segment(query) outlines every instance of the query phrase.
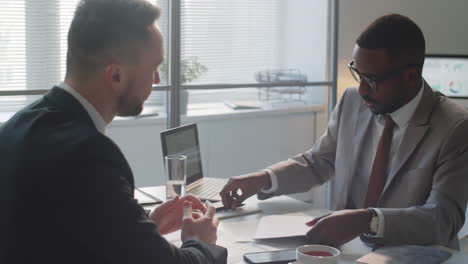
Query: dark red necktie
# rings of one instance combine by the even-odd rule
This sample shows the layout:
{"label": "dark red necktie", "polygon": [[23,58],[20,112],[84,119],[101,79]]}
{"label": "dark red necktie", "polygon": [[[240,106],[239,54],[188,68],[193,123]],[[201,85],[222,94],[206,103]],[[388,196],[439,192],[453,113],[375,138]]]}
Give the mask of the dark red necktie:
{"label": "dark red necktie", "polygon": [[378,145],[372,168],[371,175],[369,179],[368,188],[365,201],[365,208],[372,207],[376,206],[384,187],[385,183],[387,169],[389,161],[389,156],[393,131],[393,128],[395,124],[391,117],[388,115],[386,115],[384,128],[380,139]]}

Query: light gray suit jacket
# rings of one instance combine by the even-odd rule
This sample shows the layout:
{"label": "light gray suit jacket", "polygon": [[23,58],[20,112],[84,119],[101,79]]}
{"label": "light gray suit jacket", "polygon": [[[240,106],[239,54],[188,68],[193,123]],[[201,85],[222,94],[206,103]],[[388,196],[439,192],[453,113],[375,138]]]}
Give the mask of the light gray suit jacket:
{"label": "light gray suit jacket", "polygon": [[[425,83],[422,98],[407,128],[395,157],[395,166],[390,168],[385,186],[377,207],[383,212],[385,220],[384,238],[368,240],[384,245],[407,244],[438,244],[457,249],[459,248],[457,234],[463,225],[468,195],[468,113],[463,109],[439,93],[435,92]],[[265,199],[271,196],[303,192],[334,177],[333,210],[345,209],[349,199],[352,197],[351,184],[355,175],[355,164],[363,142],[367,139],[366,132],[371,123],[373,116],[354,87],[346,91],[341,100],[334,110],[325,133],[310,150],[270,167],[276,174],[278,179],[278,190],[272,195],[259,194],[259,199]],[[362,187],[362,192],[367,192],[367,185]]]}

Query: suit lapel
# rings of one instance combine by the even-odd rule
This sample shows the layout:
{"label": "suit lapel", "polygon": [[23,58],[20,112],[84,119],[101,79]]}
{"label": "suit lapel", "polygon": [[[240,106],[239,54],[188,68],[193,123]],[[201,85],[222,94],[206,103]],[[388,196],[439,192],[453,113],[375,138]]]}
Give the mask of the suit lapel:
{"label": "suit lapel", "polygon": [[384,193],[397,174],[406,162],[410,158],[414,151],[430,128],[429,123],[430,118],[433,108],[437,102],[438,97],[425,82],[423,94],[421,101],[409,123],[405,133],[402,138],[399,148],[396,153],[394,164],[390,170],[388,178],[383,191]]}
{"label": "suit lapel", "polygon": [[351,182],[353,181],[356,174],[355,172],[357,163],[352,157],[358,157],[362,150],[365,140],[369,137],[365,134],[367,134],[369,130],[373,116],[373,114],[361,103],[359,106],[359,110],[357,119],[351,131],[355,131],[352,135],[352,156],[347,159],[348,163],[347,168],[351,168],[345,172],[349,175],[344,175],[343,180],[344,178],[346,182],[341,186],[346,187],[339,190],[336,194],[335,201],[341,201],[341,203],[337,203],[335,207],[338,208],[345,208],[347,204],[349,192],[352,186]]}
{"label": "suit lapel", "polygon": [[[364,144],[364,141],[368,138],[366,134],[369,130],[373,116],[373,115],[366,107],[361,104],[360,108],[359,115],[357,122],[355,124],[355,131],[353,141],[354,150],[353,151],[353,157],[357,157],[361,151]],[[353,161],[350,172],[353,176],[354,175],[355,165],[357,163]],[[352,161],[352,159],[348,160]]]}

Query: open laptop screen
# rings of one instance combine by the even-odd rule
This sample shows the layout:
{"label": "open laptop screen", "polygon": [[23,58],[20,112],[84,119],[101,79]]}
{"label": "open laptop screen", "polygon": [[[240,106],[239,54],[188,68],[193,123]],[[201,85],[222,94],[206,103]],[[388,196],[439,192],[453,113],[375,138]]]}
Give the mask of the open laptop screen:
{"label": "open laptop screen", "polygon": [[197,126],[196,124],[190,124],[167,130],[161,132],[161,142],[163,154],[163,160],[165,155],[183,155],[187,156],[187,185],[203,177],[201,157],[198,137]]}

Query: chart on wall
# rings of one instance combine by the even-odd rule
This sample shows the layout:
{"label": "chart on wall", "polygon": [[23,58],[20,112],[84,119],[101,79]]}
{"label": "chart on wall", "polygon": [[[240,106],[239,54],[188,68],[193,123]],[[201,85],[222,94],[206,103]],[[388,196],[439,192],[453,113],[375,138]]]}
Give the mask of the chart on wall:
{"label": "chart on wall", "polygon": [[424,78],[433,89],[441,92],[447,96],[452,97],[468,97],[468,56],[448,56],[436,55],[432,56],[428,55],[425,61],[422,74]]}

